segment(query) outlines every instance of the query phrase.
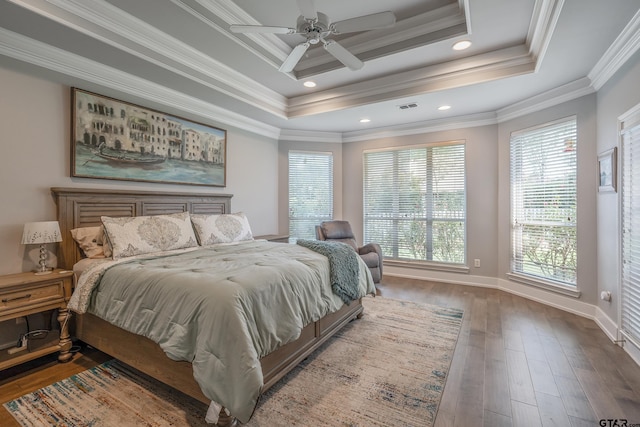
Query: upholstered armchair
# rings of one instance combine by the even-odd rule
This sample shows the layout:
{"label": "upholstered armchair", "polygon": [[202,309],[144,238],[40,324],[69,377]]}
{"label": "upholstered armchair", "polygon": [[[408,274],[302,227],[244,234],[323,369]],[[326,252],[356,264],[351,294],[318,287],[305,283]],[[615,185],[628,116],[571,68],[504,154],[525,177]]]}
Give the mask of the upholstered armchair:
{"label": "upholstered armchair", "polygon": [[380,246],[376,243],[370,243],[358,248],[351,226],[348,221],[333,220],[331,221],[325,221],[315,227],[316,231],[316,238],[320,240],[337,241],[345,243],[353,247],[354,249],[361,257],[370,270],[374,283],[380,283],[382,277],[383,267],[383,255]]}

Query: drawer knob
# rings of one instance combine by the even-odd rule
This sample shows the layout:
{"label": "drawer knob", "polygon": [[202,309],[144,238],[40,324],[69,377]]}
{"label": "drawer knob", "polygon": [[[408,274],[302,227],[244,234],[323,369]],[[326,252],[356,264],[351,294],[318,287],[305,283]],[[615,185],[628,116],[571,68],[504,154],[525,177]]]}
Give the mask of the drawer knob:
{"label": "drawer knob", "polygon": [[19,297],[2,299],[2,302],[5,303],[18,300],[27,299],[31,298],[32,295],[31,294],[27,294]]}

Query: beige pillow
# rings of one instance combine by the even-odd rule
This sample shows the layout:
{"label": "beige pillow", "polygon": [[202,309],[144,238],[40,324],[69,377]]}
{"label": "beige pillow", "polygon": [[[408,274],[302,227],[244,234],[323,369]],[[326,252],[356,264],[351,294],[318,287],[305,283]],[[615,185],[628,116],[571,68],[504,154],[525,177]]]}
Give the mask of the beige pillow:
{"label": "beige pillow", "polygon": [[111,245],[114,259],[138,255],[198,246],[188,212],[174,214],[151,216],[127,217],[114,218],[105,216],[101,217],[105,229],[105,233]]}
{"label": "beige pillow", "polygon": [[79,245],[86,258],[100,258],[111,257],[111,249],[105,237],[103,226],[93,226],[91,227],[82,227],[74,229],[70,231],[73,238]]}
{"label": "beige pillow", "polygon": [[199,243],[203,246],[221,243],[228,243],[249,240],[253,240],[252,234],[248,219],[244,213],[240,213],[213,215],[191,214],[191,220],[196,231]]}

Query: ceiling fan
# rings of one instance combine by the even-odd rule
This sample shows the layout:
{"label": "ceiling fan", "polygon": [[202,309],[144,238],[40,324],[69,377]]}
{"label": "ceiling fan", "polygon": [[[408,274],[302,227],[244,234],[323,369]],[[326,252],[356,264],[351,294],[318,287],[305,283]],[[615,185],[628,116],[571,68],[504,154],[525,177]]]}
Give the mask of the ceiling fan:
{"label": "ceiling fan", "polygon": [[326,38],[333,35],[391,27],[395,24],[395,15],[389,11],[360,16],[332,23],[326,15],[316,11],[313,0],[297,0],[297,4],[301,14],[298,18],[296,28],[272,26],[248,25],[231,25],[230,30],[235,33],[262,33],[285,34],[298,34],[304,36],[307,40],[295,46],[278,70],[287,73],[292,71],[308,49],[312,46],[322,42],[324,49],[351,70],[357,70],[363,67],[363,62],[336,41]]}

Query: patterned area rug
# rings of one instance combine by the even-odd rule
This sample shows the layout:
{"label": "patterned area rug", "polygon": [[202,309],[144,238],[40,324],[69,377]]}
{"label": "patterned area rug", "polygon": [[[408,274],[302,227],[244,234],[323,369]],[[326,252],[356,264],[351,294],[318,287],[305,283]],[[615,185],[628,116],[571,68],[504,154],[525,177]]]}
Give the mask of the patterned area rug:
{"label": "patterned area rug", "polygon": [[[427,427],[433,425],[452,358],[463,315],[461,310],[377,297],[364,299],[365,313],[364,318],[352,322],[263,395],[256,411],[248,426],[414,426]],[[61,426],[204,426],[205,405],[153,380],[117,361],[113,360],[7,403],[4,407],[24,426],[56,425]]]}

